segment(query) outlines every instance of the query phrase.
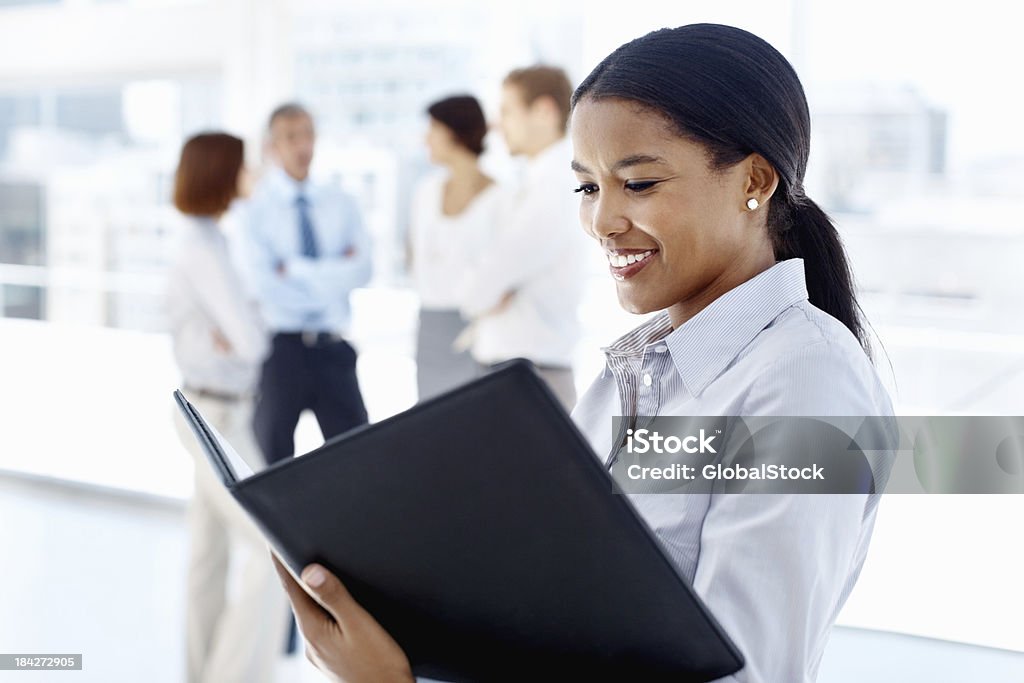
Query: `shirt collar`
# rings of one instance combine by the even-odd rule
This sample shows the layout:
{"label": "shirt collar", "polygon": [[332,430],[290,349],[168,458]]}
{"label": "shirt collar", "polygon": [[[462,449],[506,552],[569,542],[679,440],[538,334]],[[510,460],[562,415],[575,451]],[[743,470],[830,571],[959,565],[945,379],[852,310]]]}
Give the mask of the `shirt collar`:
{"label": "shirt collar", "polygon": [[218,221],[213,216],[205,215],[185,214],[186,219],[191,222],[191,224],[199,228],[206,229],[216,229],[218,226]]}
{"label": "shirt collar", "polygon": [[280,166],[274,166],[268,172],[268,181],[274,193],[283,199],[289,202],[293,202],[301,194],[309,198],[312,187],[308,179],[304,181],[297,181],[289,175]]}
{"label": "shirt collar", "polygon": [[207,235],[207,234],[218,235],[222,233],[219,222],[211,216],[185,214],[187,224],[192,226],[192,228],[202,234]]}
{"label": "shirt collar", "polygon": [[652,317],[636,328],[615,340],[611,345],[602,348],[606,355],[623,357],[630,356],[640,356],[648,345],[663,339],[672,332],[671,321],[667,312],[663,311]]}
{"label": "shirt collar", "polygon": [[673,330],[668,313],[663,311],[603,349],[608,356],[641,355],[647,345],[660,341],[667,345],[677,371],[690,393],[696,397],[720,374],[753,339],[787,308],[808,298],[802,259],[796,258],[780,262],[721,296],[677,329]]}

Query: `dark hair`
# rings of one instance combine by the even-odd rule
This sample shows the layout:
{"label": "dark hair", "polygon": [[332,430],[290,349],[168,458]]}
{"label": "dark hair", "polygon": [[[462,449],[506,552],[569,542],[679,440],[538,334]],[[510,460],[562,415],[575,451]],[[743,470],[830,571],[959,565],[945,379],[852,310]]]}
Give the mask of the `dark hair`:
{"label": "dark hair", "polygon": [[196,135],[187,140],[183,146],[175,177],[173,196],[174,205],[184,214],[204,216],[216,215],[225,212],[238,194],[238,176],[244,161],[244,143],[240,138],[221,132],[209,132]]}
{"label": "dark hair", "polygon": [[280,118],[289,118],[299,116],[305,116],[312,120],[312,116],[308,110],[302,105],[296,102],[287,102],[276,107],[272,112],[268,120],[268,129],[272,127],[275,121]]}
{"label": "dark hair", "polygon": [[570,100],[573,94],[573,88],[565,71],[558,67],[542,65],[533,66],[514,70],[507,75],[503,83],[517,87],[522,95],[525,105],[530,106],[540,97],[549,97],[553,100],[561,115],[561,130],[565,130],[571,108]]}
{"label": "dark hair", "polygon": [[711,168],[719,171],[741,161],[754,151],[768,160],[780,176],[779,186],[769,201],[767,228],[777,260],[803,257],[810,302],[842,322],[871,356],[854,288],[852,275],[841,240],[830,218],[804,194],[803,181],[809,154],[810,120],[805,94],[793,67],[778,51],[761,38],[738,28],[714,24],[695,24],[655,31],[619,47],[599,64],[574,92],[572,106],[586,98],[624,98],[666,116],[682,136],[706,147]]}
{"label": "dark hair", "polygon": [[484,113],[477,99],[469,95],[459,95],[446,98],[433,103],[427,109],[428,114],[435,120],[447,127],[452,133],[457,143],[475,155],[480,156],[484,150],[483,141],[487,133],[487,125]]}

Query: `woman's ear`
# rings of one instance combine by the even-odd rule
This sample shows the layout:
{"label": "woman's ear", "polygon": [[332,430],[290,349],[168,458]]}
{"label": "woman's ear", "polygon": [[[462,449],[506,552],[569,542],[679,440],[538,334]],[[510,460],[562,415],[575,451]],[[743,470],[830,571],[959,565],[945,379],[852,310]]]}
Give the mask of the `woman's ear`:
{"label": "woman's ear", "polygon": [[758,204],[763,204],[772,197],[779,183],[779,175],[772,165],[761,154],[751,153],[745,161],[748,171],[746,194],[746,199],[753,198],[757,200]]}

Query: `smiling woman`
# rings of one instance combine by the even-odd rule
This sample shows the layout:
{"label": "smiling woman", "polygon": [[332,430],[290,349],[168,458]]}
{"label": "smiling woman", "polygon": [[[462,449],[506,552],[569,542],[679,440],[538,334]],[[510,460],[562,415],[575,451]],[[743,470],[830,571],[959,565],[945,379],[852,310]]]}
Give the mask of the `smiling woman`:
{"label": "smiling woman", "polygon": [[[820,208],[803,193],[803,180],[810,149],[809,112],[801,84],[789,63],[765,41],[748,42],[740,29],[720,34],[707,25],[693,25],[686,42],[671,39],[668,29],[645,37],[645,51],[630,49],[639,40],[621,47],[593,71],[574,94],[572,126],[575,155],[573,167],[581,181],[581,219],[587,232],[601,241],[610,256],[644,252],[663,239],[675,242],[657,261],[672,271],[686,258],[688,280],[661,294],[671,302],[630,303],[640,285],[619,286],[620,303],[629,311],[669,309],[676,326],[716,298],[778,260],[809,255],[804,265],[811,302],[841,321],[867,347],[854,296],[850,269],[834,226]],[[642,237],[631,233],[626,241],[619,237],[626,216],[650,244],[633,244]],[[612,272],[621,283],[642,270]]]}
{"label": "smiling woman", "polygon": [[[869,360],[845,254],[832,222],[801,190],[809,149],[809,112],[796,72],[776,49],[747,31],[721,25],[699,24],[657,31],[624,45],[605,59],[575,91],[571,127],[582,227],[606,253],[622,307],[633,313],[659,313],[604,349],[607,365],[575,407],[573,419],[613,474],[629,463],[620,456],[638,416],[891,416],[892,405]],[[860,494],[764,495],[720,492],[629,494],[631,502],[746,658],[746,668],[725,680],[748,683],[813,682],[835,618],[856,583],[871,538],[880,492]],[[282,572],[316,663],[347,680],[407,680],[412,676],[402,651],[322,567],[312,566],[302,575],[326,611]]]}

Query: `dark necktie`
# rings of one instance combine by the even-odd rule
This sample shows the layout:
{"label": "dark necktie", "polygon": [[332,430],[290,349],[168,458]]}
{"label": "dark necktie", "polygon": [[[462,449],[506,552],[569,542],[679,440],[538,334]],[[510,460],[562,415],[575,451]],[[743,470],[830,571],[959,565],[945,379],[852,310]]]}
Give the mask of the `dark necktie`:
{"label": "dark necktie", "polygon": [[307,199],[304,195],[299,195],[296,199],[296,205],[298,209],[298,218],[300,230],[300,243],[302,256],[310,258],[317,258],[318,254],[318,249],[315,235],[313,231],[313,226],[309,214],[309,203]]}

